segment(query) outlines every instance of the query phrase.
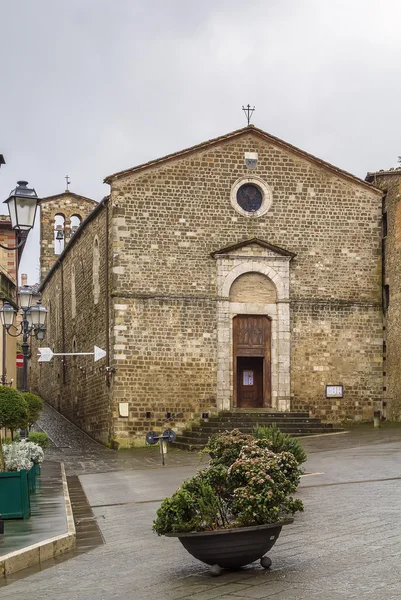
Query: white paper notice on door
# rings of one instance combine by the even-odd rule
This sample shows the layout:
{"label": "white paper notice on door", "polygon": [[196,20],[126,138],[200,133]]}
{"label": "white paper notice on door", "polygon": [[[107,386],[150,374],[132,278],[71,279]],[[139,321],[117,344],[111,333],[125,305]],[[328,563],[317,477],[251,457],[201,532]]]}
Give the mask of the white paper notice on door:
{"label": "white paper notice on door", "polygon": [[252,371],[243,371],[243,385],[245,385],[252,386],[254,383],[254,372]]}

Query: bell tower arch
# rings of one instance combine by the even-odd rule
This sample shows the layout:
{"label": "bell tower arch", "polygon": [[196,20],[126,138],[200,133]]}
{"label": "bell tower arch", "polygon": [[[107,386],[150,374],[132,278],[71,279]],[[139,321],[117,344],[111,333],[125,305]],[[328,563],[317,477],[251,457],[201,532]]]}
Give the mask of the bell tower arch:
{"label": "bell tower arch", "polygon": [[42,282],[46,275],[79,227],[83,220],[90,214],[97,204],[95,200],[68,191],[60,194],[43,198],[39,201],[40,213],[40,277]]}

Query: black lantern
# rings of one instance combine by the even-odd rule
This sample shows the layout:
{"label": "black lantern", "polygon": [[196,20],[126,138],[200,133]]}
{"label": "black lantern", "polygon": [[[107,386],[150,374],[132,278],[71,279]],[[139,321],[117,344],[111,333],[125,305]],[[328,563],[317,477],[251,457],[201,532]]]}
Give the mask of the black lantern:
{"label": "black lantern", "polygon": [[4,302],[3,306],[0,310],[0,316],[2,324],[2,325],[6,328],[7,332],[14,323],[14,321],[17,311],[10,303],[6,302]]}
{"label": "black lantern", "polygon": [[35,189],[27,187],[28,182],[24,181],[18,181],[17,186],[10,194],[9,198],[3,202],[7,203],[11,221],[12,228],[18,232],[27,232],[33,227],[35,219],[38,199]]}

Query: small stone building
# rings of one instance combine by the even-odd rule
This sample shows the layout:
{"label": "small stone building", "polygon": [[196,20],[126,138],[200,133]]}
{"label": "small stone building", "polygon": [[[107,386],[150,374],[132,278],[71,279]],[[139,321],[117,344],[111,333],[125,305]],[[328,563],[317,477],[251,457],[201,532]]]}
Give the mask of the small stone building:
{"label": "small stone building", "polygon": [[[91,351],[95,345],[107,351],[106,357],[95,363],[92,356],[55,358],[49,364],[32,362],[31,379],[41,395],[98,440],[105,442],[116,438],[121,444],[144,439],[145,431],[160,429],[169,417],[177,429],[204,411],[218,411],[239,408],[250,410],[305,411],[329,421],[370,419],[383,394],[382,235],[382,190],[276,138],[251,125],[199,145],[107,177],[111,194],[91,211],[54,263],[54,232],[42,229],[43,277],[41,288],[44,305],[50,309],[47,340],[41,344],[59,352]],[[66,213],[59,197],[46,198],[47,214]]]}

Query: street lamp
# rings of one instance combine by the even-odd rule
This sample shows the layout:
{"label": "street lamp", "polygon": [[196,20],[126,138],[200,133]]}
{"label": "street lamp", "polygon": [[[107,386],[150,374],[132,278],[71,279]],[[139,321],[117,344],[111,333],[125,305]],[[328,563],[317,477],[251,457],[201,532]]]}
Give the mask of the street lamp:
{"label": "street lamp", "polygon": [[[46,330],[46,322],[47,310],[38,301],[35,306],[31,306],[32,292],[30,286],[24,286],[18,293],[20,303],[20,307],[15,307],[6,301],[0,311],[0,316],[2,324],[5,328],[8,334],[13,337],[18,337],[23,334],[22,348],[23,358],[23,391],[27,391],[27,377],[28,369],[29,347],[28,339],[32,334],[39,340],[43,340]],[[17,334],[13,334],[10,330],[14,323],[15,318],[20,309],[22,312],[22,320],[20,324],[20,328]]]}
{"label": "street lamp", "polygon": [[[0,310],[1,321],[7,333],[13,337],[18,337],[23,334],[22,348],[23,356],[23,391],[27,391],[27,380],[29,349],[28,338],[33,334],[39,339],[44,339],[47,310],[38,303],[31,307],[32,299],[32,289],[28,286],[23,286],[18,292],[19,306],[14,306],[8,302],[4,302],[3,306]],[[15,247],[4,246],[0,242],[0,247],[8,251],[17,250],[25,243],[29,231],[33,228],[39,199],[34,188],[28,188],[28,181],[17,181],[16,189],[12,190],[7,200],[3,201],[8,205],[12,229],[16,232],[17,243]],[[15,318],[19,311],[23,312],[20,328],[17,334],[11,333],[11,328],[14,324]]]}
{"label": "street lamp", "polygon": [[34,225],[38,201],[39,199],[34,188],[27,188],[28,181],[18,181],[17,186],[10,194],[7,200],[3,202],[7,204],[10,216],[12,229],[16,232],[18,243],[16,247],[12,248],[0,244],[1,247],[7,250],[16,250],[22,246],[26,239],[27,235]]}

